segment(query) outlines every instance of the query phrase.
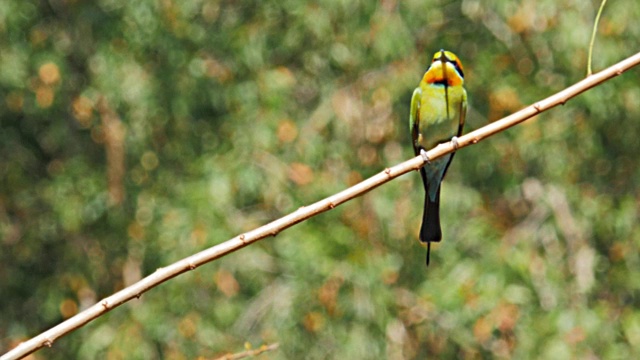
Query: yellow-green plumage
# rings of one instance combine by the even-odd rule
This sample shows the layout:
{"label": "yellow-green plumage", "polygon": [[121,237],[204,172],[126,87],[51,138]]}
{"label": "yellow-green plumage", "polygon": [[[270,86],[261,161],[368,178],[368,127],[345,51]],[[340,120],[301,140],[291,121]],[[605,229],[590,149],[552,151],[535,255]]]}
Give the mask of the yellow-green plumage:
{"label": "yellow-green plumage", "polygon": [[[422,152],[430,149],[441,143],[450,141],[454,136],[461,136],[465,120],[467,105],[467,95],[463,87],[464,83],[462,66],[456,55],[447,51],[441,50],[434,55],[431,65],[426,72],[419,85],[414,91],[411,102],[410,121],[414,152],[417,156]],[[420,232],[420,241],[428,243],[427,266],[429,263],[430,242],[440,242],[442,235],[439,216],[439,204],[441,183],[453,158],[453,153],[432,161],[420,170],[425,189],[425,199],[423,220]]]}

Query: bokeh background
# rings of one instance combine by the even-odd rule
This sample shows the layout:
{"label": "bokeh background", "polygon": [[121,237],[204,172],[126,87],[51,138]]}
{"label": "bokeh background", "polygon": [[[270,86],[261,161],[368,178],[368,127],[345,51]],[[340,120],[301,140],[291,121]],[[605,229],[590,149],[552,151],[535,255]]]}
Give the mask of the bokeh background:
{"label": "bokeh background", "polygon": [[[1,0],[0,9],[0,354],[157,269],[341,190],[412,156],[408,126],[409,99],[435,51],[444,48],[456,52],[464,63],[470,106],[466,131],[471,131],[581,80],[586,75],[588,44],[599,1],[567,0],[362,1],[50,0]],[[425,249],[417,242],[424,194],[417,173],[408,174],[351,202],[166,283],[32,355],[36,359],[177,359],[208,358],[277,342],[281,348],[261,356],[266,359],[582,358],[640,358],[640,165],[640,70],[632,70],[530,121],[458,152],[441,192],[444,241],[433,249],[431,267],[424,266]],[[640,2],[630,0],[607,3],[595,43],[593,63],[596,71],[640,50]]]}

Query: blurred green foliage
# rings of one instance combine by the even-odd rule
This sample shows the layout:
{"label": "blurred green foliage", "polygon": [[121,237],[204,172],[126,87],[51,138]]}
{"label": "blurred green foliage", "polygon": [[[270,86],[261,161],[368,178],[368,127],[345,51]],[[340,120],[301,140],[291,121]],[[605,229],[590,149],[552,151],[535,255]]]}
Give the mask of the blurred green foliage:
{"label": "blurred green foliage", "polygon": [[[407,123],[410,96],[434,52],[444,47],[457,53],[464,63],[470,103],[467,132],[579,81],[586,72],[587,45],[599,1],[355,1],[55,0],[2,0],[0,10],[0,353],[5,351],[161,267],[309,204],[412,156]],[[529,122],[459,152],[442,190],[443,242],[432,251],[432,267],[424,268],[425,250],[416,242],[424,197],[417,173],[402,177],[336,209],[169,282],[93,322],[35,354],[35,358],[206,358],[278,341],[280,348],[260,356],[273,359],[532,358],[640,358],[640,197],[637,155],[640,151],[640,70],[633,70]],[[640,49],[640,2],[620,1],[607,4],[596,40],[594,66],[596,71]]]}

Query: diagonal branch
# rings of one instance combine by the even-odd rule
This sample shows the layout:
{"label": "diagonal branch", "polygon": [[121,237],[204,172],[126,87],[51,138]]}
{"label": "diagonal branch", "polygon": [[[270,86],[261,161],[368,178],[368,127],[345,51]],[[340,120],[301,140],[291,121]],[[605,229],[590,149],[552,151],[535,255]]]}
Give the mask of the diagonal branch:
{"label": "diagonal branch", "polygon": [[224,355],[215,359],[216,360],[235,360],[244,358],[249,357],[254,357],[268,351],[274,350],[278,349],[279,345],[278,342],[270,345],[263,345],[257,349],[249,349],[245,351],[239,353],[231,354]]}
{"label": "diagonal branch", "polygon": [[[343,191],[308,206],[303,207],[277,220],[195,254],[158,270],[134,284],[102,300],[98,303],[39,335],[22,343],[1,357],[0,360],[19,359],[43,347],[51,347],[54,341],[93,320],[116,307],[134,298],[138,298],[145,292],[174,277],[233,252],[269,236],[273,236],[290,227],[309,218],[332,209],[381,185],[408,172],[420,169],[424,164],[423,156],[417,156],[411,159],[389,168]],[[455,146],[453,142],[443,143],[430,150],[426,155],[432,160],[453,152],[457,149],[471,145],[520,123],[544,111],[565,103],[570,99],[640,64],[640,52],[553,95],[500,120],[494,122],[458,138]]]}

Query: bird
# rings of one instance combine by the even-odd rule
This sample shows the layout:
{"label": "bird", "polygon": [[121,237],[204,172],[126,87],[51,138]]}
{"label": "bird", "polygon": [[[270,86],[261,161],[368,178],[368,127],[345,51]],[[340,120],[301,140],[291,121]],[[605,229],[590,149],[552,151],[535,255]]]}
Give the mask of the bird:
{"label": "bird", "polygon": [[410,109],[410,128],[414,152],[416,156],[421,155],[424,159],[426,164],[419,170],[425,190],[425,197],[422,223],[419,236],[420,241],[427,244],[426,266],[429,264],[431,242],[441,242],[442,236],[439,212],[441,183],[453,158],[454,152],[432,161],[428,157],[426,151],[444,142],[452,141],[457,148],[457,138],[462,135],[467,109],[467,94],[464,88],[464,73],[462,63],[454,53],[444,50],[440,50],[434,54],[430,65],[412,95]]}

